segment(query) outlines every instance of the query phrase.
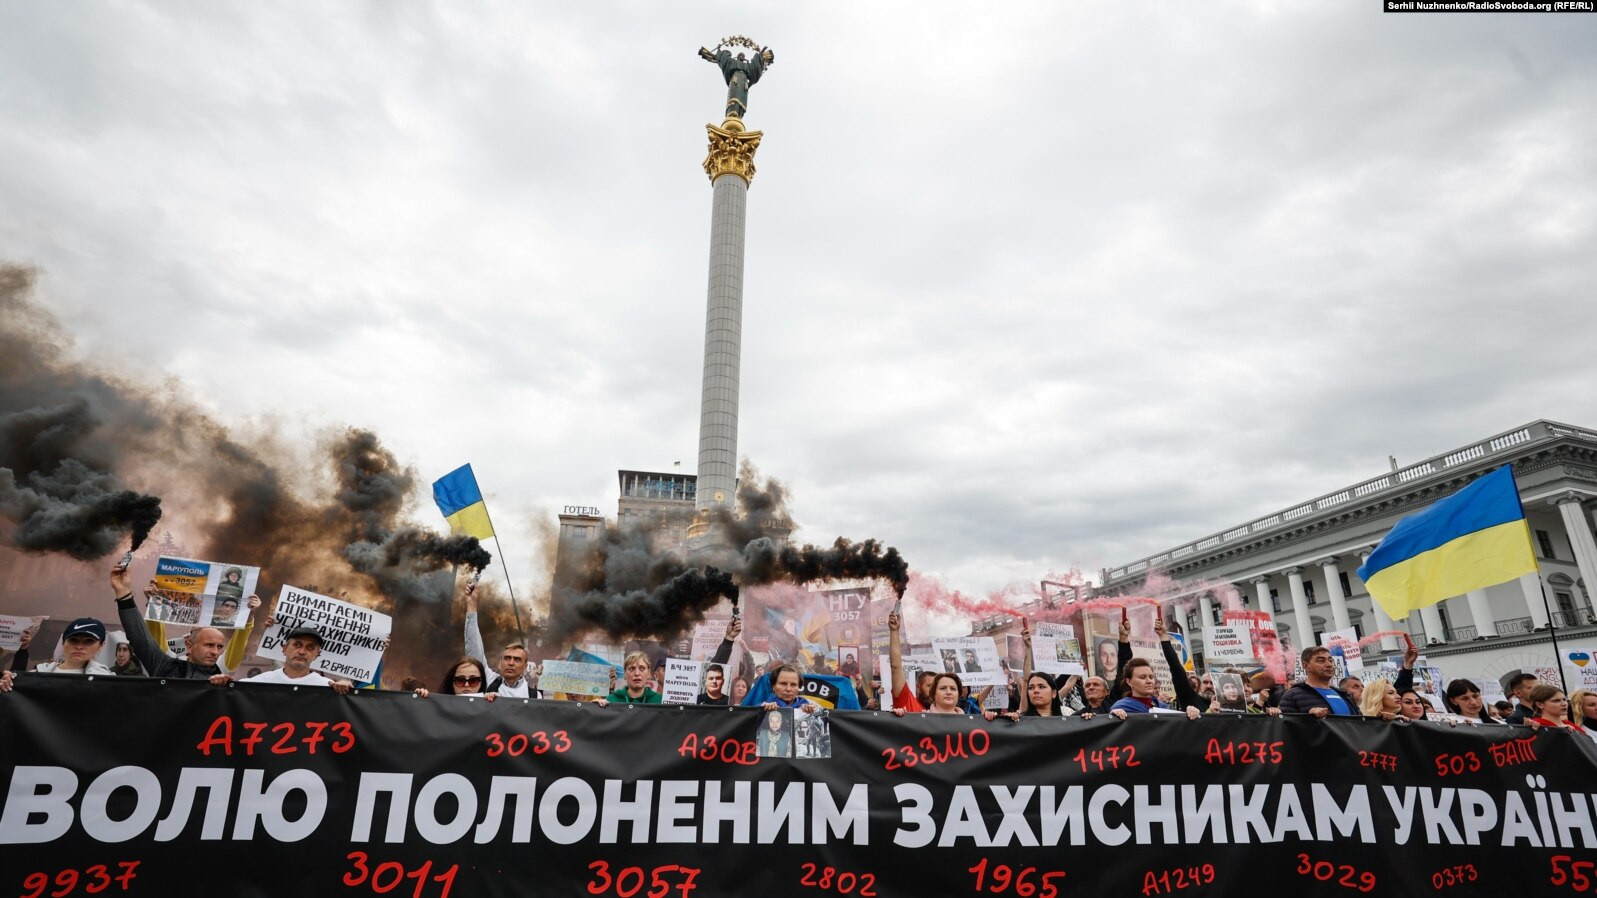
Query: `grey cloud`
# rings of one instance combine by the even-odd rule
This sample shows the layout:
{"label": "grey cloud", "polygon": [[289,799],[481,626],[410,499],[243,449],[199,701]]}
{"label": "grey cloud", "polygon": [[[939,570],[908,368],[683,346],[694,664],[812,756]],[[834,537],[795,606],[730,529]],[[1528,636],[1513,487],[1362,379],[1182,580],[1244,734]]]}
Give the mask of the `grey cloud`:
{"label": "grey cloud", "polygon": [[1588,36],[1548,17],[1394,17],[1330,3],[1268,13],[1243,3],[1165,11],[1021,4],[997,12],[937,3],[799,10],[713,3],[688,9],[360,3],[328,9],[315,28],[276,7],[225,3],[169,15],[156,8],[0,8],[0,204],[0,245],[45,269],[40,292],[95,352],[151,380],[175,371],[222,409],[360,422],[427,475],[471,459],[516,517],[566,502],[608,505],[616,468],[695,463],[709,191],[698,165],[724,89],[693,49],[739,30],[773,45],[778,63],[754,90],[750,124],[767,132],[750,196],[741,450],[792,486],[803,538],[880,536],[925,571],[958,571],[963,589],[997,587],[981,573],[1122,563],[1381,471],[1388,452],[1412,460],[1542,415],[1597,425],[1586,356],[1597,326],[1585,309],[1597,215],[1589,101],[1597,74]]}

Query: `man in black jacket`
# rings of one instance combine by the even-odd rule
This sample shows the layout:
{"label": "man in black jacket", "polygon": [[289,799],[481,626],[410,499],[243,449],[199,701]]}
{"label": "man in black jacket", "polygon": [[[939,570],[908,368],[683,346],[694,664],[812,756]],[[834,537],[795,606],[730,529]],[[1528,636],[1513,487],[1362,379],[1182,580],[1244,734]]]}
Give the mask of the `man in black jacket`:
{"label": "man in black jacket", "polygon": [[1336,673],[1336,665],[1328,647],[1316,646],[1304,650],[1301,657],[1306,681],[1295,684],[1283,693],[1280,703],[1282,713],[1306,713],[1320,719],[1333,714],[1340,716],[1360,716],[1358,703],[1348,693],[1332,684],[1332,679]]}
{"label": "man in black jacket", "polygon": [[1537,716],[1530,710],[1528,697],[1530,693],[1538,684],[1538,678],[1532,674],[1522,672],[1509,679],[1507,686],[1507,693],[1515,699],[1516,707],[1506,720],[1508,724],[1527,725],[1527,719]]}

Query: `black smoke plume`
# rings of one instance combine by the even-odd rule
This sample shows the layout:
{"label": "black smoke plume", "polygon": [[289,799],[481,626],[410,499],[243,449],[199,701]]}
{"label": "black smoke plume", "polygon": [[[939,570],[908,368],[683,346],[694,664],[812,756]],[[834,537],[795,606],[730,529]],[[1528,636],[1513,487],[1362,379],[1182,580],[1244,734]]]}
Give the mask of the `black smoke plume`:
{"label": "black smoke plume", "polygon": [[[260,594],[269,604],[284,583],[310,588],[394,615],[395,627],[385,669],[395,682],[411,672],[430,681],[458,654],[461,632],[451,619],[452,565],[485,566],[490,558],[474,538],[441,536],[414,525],[407,514],[418,498],[419,479],[369,432],[355,429],[330,434],[322,441],[319,463],[307,464],[303,453],[277,445],[269,434],[240,436],[170,389],[152,389],[95,368],[73,356],[69,334],[31,298],[38,276],[31,268],[0,265],[0,515],[0,539],[31,551],[58,552],[92,562],[116,550],[124,532],[142,538],[159,517],[160,502],[128,491],[130,482],[165,499],[166,520],[193,557],[261,566]],[[49,595],[53,584],[22,584],[33,595]]]}
{"label": "black smoke plume", "polygon": [[[659,532],[684,530],[694,515],[685,510],[656,521],[608,530],[580,569],[557,573],[551,603],[552,612],[545,640],[557,644],[586,630],[597,629],[613,638],[650,637],[666,641],[676,638],[724,598],[737,602],[740,584],[745,587],[784,581],[801,585],[823,579],[877,578],[886,580],[900,597],[908,584],[908,565],[895,548],[884,548],[875,539],[854,543],[840,537],[830,548],[786,545],[782,538],[795,527],[787,510],[788,491],[774,478],[763,479],[746,459],[741,466],[736,510],[715,509],[710,515],[723,546],[707,548],[702,558],[685,558],[671,546],[660,547]],[[726,564],[728,571],[717,570],[713,564]]]}
{"label": "black smoke plume", "polygon": [[474,536],[443,536],[414,526],[399,524],[405,507],[419,486],[414,471],[399,464],[370,431],[350,430],[337,448],[334,457],[340,484],[334,498],[350,517],[351,534],[342,554],[354,569],[373,578],[384,595],[397,600],[430,603],[446,599],[450,595],[441,593],[431,574],[453,565],[466,565],[480,572],[493,559]]}
{"label": "black smoke plume", "polygon": [[[14,546],[29,552],[62,552],[80,560],[96,560],[117,548],[125,533],[131,534],[131,548],[138,548],[161,517],[160,499],[130,491],[110,469],[110,458],[93,443],[94,434],[102,422],[84,396],[47,404],[14,409],[9,402],[23,398],[9,389],[0,393],[7,404],[0,406],[0,513],[15,524],[9,535]],[[0,341],[0,374],[11,375],[21,350],[6,333]],[[13,270],[0,270],[0,292],[24,284]]]}
{"label": "black smoke plume", "polygon": [[763,537],[747,543],[742,551],[743,563],[740,579],[744,585],[756,585],[785,581],[801,584],[827,579],[883,579],[889,583],[897,596],[902,597],[908,583],[908,564],[894,547],[883,548],[877,540],[869,539],[857,544],[840,537],[829,547],[779,545],[771,539]]}

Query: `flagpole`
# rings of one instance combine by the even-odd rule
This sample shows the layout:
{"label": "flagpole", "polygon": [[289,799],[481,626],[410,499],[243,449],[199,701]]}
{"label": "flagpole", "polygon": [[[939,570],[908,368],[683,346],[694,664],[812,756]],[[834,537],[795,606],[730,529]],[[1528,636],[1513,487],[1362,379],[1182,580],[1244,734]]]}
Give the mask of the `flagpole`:
{"label": "flagpole", "polygon": [[1544,609],[1548,616],[1549,622],[1549,631],[1553,646],[1555,667],[1559,675],[1560,685],[1566,696],[1569,694],[1562,661],[1562,657],[1557,638],[1557,628],[1553,614],[1548,604],[1545,586],[1541,584],[1538,574],[1538,585],[1541,590]]}
{"label": "flagpole", "polygon": [[523,626],[519,614],[519,607],[515,597],[503,550],[497,536],[497,530],[492,524],[491,515],[484,499],[483,504],[484,515],[494,533],[493,537],[502,568],[505,572],[507,587],[510,595],[512,607],[515,616],[518,633],[524,641],[526,638],[526,631]]}

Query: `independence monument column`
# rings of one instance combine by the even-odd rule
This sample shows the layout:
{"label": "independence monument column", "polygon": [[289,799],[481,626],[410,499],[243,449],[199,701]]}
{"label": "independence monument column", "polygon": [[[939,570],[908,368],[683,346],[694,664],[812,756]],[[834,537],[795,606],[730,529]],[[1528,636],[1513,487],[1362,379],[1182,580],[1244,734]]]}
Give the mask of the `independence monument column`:
{"label": "independence monument column", "polygon": [[712,215],[696,502],[697,517],[689,532],[690,539],[703,542],[713,528],[712,512],[735,506],[744,244],[747,190],[755,172],[753,159],[763,134],[744,129],[749,89],[775,60],[771,51],[740,35],[721,40],[714,52],[701,48],[698,55],[718,66],[728,87],[723,124],[707,125],[709,148],[703,166],[713,187]]}

